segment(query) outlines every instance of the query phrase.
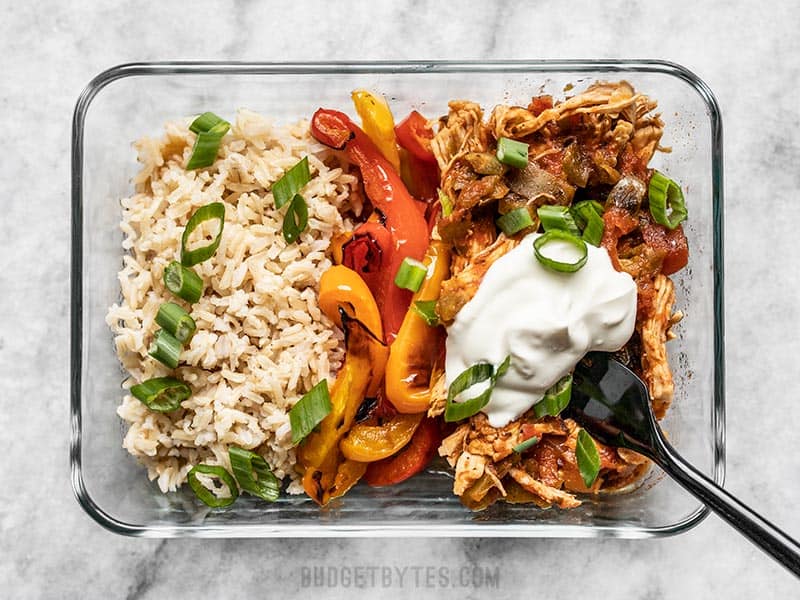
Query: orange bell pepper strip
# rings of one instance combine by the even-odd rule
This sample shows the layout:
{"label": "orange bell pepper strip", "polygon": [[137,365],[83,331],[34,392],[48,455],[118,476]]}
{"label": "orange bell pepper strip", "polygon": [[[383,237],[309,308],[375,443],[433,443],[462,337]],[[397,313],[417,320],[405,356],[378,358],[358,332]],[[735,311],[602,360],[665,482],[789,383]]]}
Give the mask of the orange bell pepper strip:
{"label": "orange bell pepper strip", "polygon": [[346,458],[364,463],[377,461],[392,456],[408,444],[421,421],[425,413],[415,414],[397,414],[382,425],[372,425],[361,423],[354,425],[340,444],[340,449]]}
{"label": "orange bell pepper strip", "polygon": [[365,326],[345,313],[341,317],[346,335],[347,349],[344,362],[331,389],[331,411],[319,425],[317,430],[309,434],[297,450],[298,463],[303,471],[302,485],[307,494],[319,504],[324,506],[333,498],[346,492],[358,479],[363,472],[363,468],[348,461],[339,451],[339,443],[352,426],[358,409],[365,397],[373,374],[371,351],[373,337]]}
{"label": "orange bell pepper strip", "polygon": [[438,299],[442,282],[449,276],[450,264],[450,250],[446,243],[432,240],[423,262],[428,268],[427,276],[418,291],[414,294],[411,307],[406,314],[396,339],[390,348],[388,361],[386,365],[385,382],[386,397],[400,413],[417,413],[427,411],[430,401],[431,391],[430,387],[431,373],[439,353],[439,347],[444,334],[441,327],[428,325],[421,315],[414,309],[414,301],[433,301]]}
{"label": "orange bell pepper strip", "polygon": [[375,397],[383,379],[389,351],[388,347],[380,341],[383,337],[381,318],[375,300],[363,279],[354,271],[342,265],[336,265],[325,271],[320,279],[319,307],[338,327],[343,328],[341,313],[342,309],[351,317],[361,322],[375,337],[369,341],[369,350],[372,362],[372,377],[367,393],[367,397]]}
{"label": "orange bell pepper strip", "polygon": [[369,463],[363,478],[366,483],[371,486],[387,486],[402,482],[423,470],[428,464],[436,453],[442,439],[438,423],[433,419],[425,417],[413,435],[409,444],[398,453],[386,459]]}

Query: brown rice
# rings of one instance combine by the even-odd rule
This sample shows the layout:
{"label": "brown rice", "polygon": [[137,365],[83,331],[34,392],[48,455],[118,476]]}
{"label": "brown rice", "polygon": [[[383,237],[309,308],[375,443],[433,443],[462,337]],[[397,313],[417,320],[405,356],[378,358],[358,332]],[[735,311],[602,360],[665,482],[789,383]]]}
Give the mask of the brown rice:
{"label": "brown rice", "polygon": [[[331,264],[329,253],[331,238],[351,225],[341,217],[340,209],[356,208],[355,178],[333,162],[328,150],[312,138],[306,121],[282,128],[255,113],[241,110],[224,140],[216,163],[209,169],[191,172],[184,169],[195,139],[186,122],[168,124],[163,139],[144,138],[134,144],[143,168],[135,178],[136,194],[122,201],[125,257],[119,276],[122,300],[110,308],[106,319],[115,336],[116,352],[129,375],[124,387],[171,372],[147,354],[159,306],[165,301],[181,302],[197,322],[197,332],[181,356],[181,365],[174,373],[190,385],[194,394],[173,413],[154,413],[127,392],[116,412],[129,426],[122,445],[143,463],[162,491],[173,491],[184,482],[191,467],[201,462],[230,468],[227,449],[231,443],[261,453],[279,479],[289,476],[288,492],[301,493],[287,412],[319,379],[331,378],[343,358],[342,335],[317,308],[317,287],[320,276]],[[215,256],[195,267],[207,287],[200,301],[191,306],[171,296],[162,283],[163,270],[170,261],[179,260],[181,235],[188,218],[199,206],[223,201],[226,208],[224,234]],[[306,154],[313,177],[303,191],[308,206],[309,226],[296,243],[287,245],[281,233],[284,209],[276,211],[269,186]]]}

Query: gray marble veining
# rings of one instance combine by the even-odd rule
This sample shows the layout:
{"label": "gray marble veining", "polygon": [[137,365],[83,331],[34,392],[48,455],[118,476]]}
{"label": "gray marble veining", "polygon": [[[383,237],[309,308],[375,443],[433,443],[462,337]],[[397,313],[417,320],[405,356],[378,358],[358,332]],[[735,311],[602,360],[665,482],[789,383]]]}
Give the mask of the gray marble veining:
{"label": "gray marble veining", "polygon": [[176,540],[127,539],[108,533],[91,521],[73,500],[68,473],[69,142],[71,110],[83,86],[100,70],[127,61],[170,59],[328,60],[332,59],[650,57],[673,60],[697,72],[717,94],[725,124],[728,413],[728,487],[795,536],[800,536],[800,516],[796,509],[800,462],[792,448],[796,439],[794,378],[800,333],[797,190],[800,159],[800,38],[796,36],[800,7],[788,0],[761,6],[727,2],[636,3],[629,0],[489,4],[473,0],[458,3],[398,2],[270,2],[192,3],[2,2],[0,25],[0,103],[6,148],[0,180],[3,215],[0,219],[0,388],[3,392],[0,428],[6,447],[0,495],[0,596],[9,598],[318,597],[555,598],[581,593],[600,598],[796,598],[797,581],[712,516],[688,534],[664,540]]}

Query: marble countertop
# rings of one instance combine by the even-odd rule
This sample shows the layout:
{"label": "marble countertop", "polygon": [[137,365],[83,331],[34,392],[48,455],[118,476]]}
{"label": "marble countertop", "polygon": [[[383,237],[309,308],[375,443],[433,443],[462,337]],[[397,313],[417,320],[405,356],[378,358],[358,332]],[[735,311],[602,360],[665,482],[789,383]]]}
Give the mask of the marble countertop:
{"label": "marble countertop", "polygon": [[[240,597],[387,597],[476,598],[486,597],[565,598],[577,593],[607,599],[727,598],[788,598],[797,595],[797,581],[713,515],[684,535],[660,540],[383,539],[207,540],[129,539],[107,532],[87,517],[74,499],[68,475],[70,119],[75,100],[90,78],[107,67],[128,61],[178,59],[291,60],[521,58],[663,58],[686,65],[708,83],[722,106],[725,135],[726,204],[727,488],[799,538],[797,426],[795,422],[797,357],[800,346],[800,295],[797,194],[800,159],[800,4],[778,0],[766,7],[736,8],[737,3],[680,0],[648,5],[627,0],[505,3],[493,11],[490,3],[469,0],[435,9],[432,2],[353,2],[339,8],[327,2],[233,2],[226,8],[204,0],[183,3],[19,2],[0,0],[0,93],[6,149],[1,173],[0,262],[0,387],[3,391],[0,431],[6,444],[0,502],[0,595],[9,598],[85,598]],[[440,589],[423,567],[478,567],[484,575],[464,587]]]}

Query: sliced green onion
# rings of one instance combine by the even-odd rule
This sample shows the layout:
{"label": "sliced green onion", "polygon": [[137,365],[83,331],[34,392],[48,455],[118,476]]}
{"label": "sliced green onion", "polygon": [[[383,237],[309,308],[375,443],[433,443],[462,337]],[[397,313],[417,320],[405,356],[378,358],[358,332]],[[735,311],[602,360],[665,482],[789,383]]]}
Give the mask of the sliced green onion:
{"label": "sliced green onion", "polygon": [[183,345],[190,340],[196,329],[196,324],[190,315],[180,306],[172,302],[168,302],[161,305],[156,316],[156,323],[171,334]]}
{"label": "sliced green onion", "polygon": [[242,490],[269,502],[273,502],[278,499],[280,490],[280,482],[272,472],[263,457],[251,451],[235,446],[229,446],[229,456],[233,473]]}
{"label": "sliced green onion", "polygon": [[514,446],[512,450],[517,453],[522,453],[524,452],[539,442],[539,437],[533,436],[525,440]]}
{"label": "sliced green onion", "polygon": [[572,375],[570,374],[562,378],[553,386],[547,390],[543,399],[536,403],[533,407],[536,418],[541,418],[545,416],[558,416],[568,405],[571,397]]}
{"label": "sliced green onion", "polygon": [[414,292],[418,291],[424,280],[427,274],[427,267],[421,262],[410,257],[405,257],[397,271],[394,282],[398,287]]}
{"label": "sliced green onion", "polygon": [[190,127],[197,135],[186,169],[191,170],[211,166],[216,159],[223,138],[230,128],[230,123],[211,113],[204,113],[194,120]]}
{"label": "sliced green onion", "polygon": [[[239,493],[234,477],[226,470],[223,467],[203,464],[197,464],[188,473],[187,478],[191,488],[200,500],[209,507],[218,508],[228,506],[237,500]],[[218,478],[229,490],[230,497],[220,497],[202,484],[197,476],[198,473],[207,475]]]}
{"label": "sliced green onion", "polygon": [[583,229],[582,238],[595,246],[599,246],[603,235],[605,224],[601,214],[605,211],[598,201],[588,200],[579,202],[572,207],[571,211],[573,216],[579,227]]}
{"label": "sliced green onion", "polygon": [[303,440],[332,410],[327,382],[324,378],[307,393],[290,409],[289,414],[292,436],[292,443],[296,444]]}
{"label": "sliced green onion", "polygon": [[521,207],[510,211],[497,219],[496,223],[507,236],[513,235],[534,224],[529,210],[525,207]]}
{"label": "sliced green onion", "polygon": [[658,171],[655,171],[650,180],[648,194],[650,212],[655,222],[674,230],[688,215],[682,191],[678,184]]}
{"label": "sliced green onion", "polygon": [[[588,258],[588,252],[585,241],[565,231],[556,229],[548,231],[536,238],[533,244],[536,258],[546,267],[554,271],[563,272],[575,272],[584,266]],[[575,262],[565,262],[554,259],[547,256],[542,252],[543,247],[550,243],[560,241],[566,242],[573,245],[579,252],[579,256]]]}
{"label": "sliced green onion", "polygon": [[228,123],[213,112],[205,112],[199,116],[190,124],[189,129],[193,132],[197,134],[205,132],[209,132],[213,128],[221,123]]}
{"label": "sliced green onion", "polygon": [[[501,364],[496,368],[490,363],[478,363],[471,366],[464,371],[453,381],[448,390],[448,394],[444,416],[446,422],[454,422],[470,417],[479,412],[488,404],[497,379],[505,374],[510,366],[510,356],[507,356]],[[486,390],[477,396],[461,402],[456,402],[455,397],[474,385],[488,380],[490,383]]]}
{"label": "sliced green onion", "polygon": [[168,367],[173,369],[177,367],[182,349],[181,343],[173,336],[164,329],[161,329],[155,332],[153,341],[148,351],[149,355]]}
{"label": "sliced green onion", "polygon": [[275,203],[275,207],[279,209],[296,196],[300,191],[310,180],[310,174],[308,157],[306,156],[288,170],[273,184],[271,189]]}
{"label": "sliced green onion", "polygon": [[177,261],[172,261],[165,269],[163,278],[166,288],[174,295],[190,303],[194,303],[198,301],[202,295],[203,291],[203,282],[200,276],[196,274],[193,270],[182,265]]}
{"label": "sliced green onion", "polygon": [[288,245],[295,241],[306,227],[308,222],[308,211],[305,199],[300,194],[296,194],[290,204],[284,219],[282,229],[284,238]]}
{"label": "sliced green onion", "polygon": [[182,401],[188,399],[191,395],[191,390],[187,384],[172,377],[160,377],[147,380],[130,388],[131,394],[138,399],[150,409],[159,412],[169,412],[178,409]]}
{"label": "sliced green onion", "polygon": [[[224,226],[225,210],[224,204],[217,202],[213,202],[198,209],[189,219],[182,235],[181,245],[181,263],[185,266],[193,266],[206,260],[214,254],[220,243]],[[203,222],[215,219],[219,221],[219,229],[215,237],[208,245],[197,248],[193,250],[188,250],[188,243],[191,233]]]}
{"label": "sliced green onion", "polygon": [[523,170],[528,164],[528,144],[507,138],[503,137],[498,139],[496,156],[500,162]]}
{"label": "sliced green onion", "polygon": [[536,210],[540,221],[545,231],[558,230],[566,231],[576,236],[580,236],[580,231],[568,207],[555,205],[543,205]]}
{"label": "sliced green onion", "polygon": [[436,300],[432,300],[428,301],[416,301],[412,304],[412,308],[417,314],[423,318],[427,325],[431,326],[435,326],[439,324],[438,316],[435,310],[437,302]]}
{"label": "sliced green onion", "polygon": [[452,214],[453,208],[453,203],[449,196],[440,189],[438,191],[438,195],[442,210],[442,216],[446,217]]}
{"label": "sliced green onion", "polygon": [[578,467],[582,478],[587,488],[591,487],[598,475],[600,470],[600,457],[595,442],[585,430],[581,429],[578,434],[575,451]]}

